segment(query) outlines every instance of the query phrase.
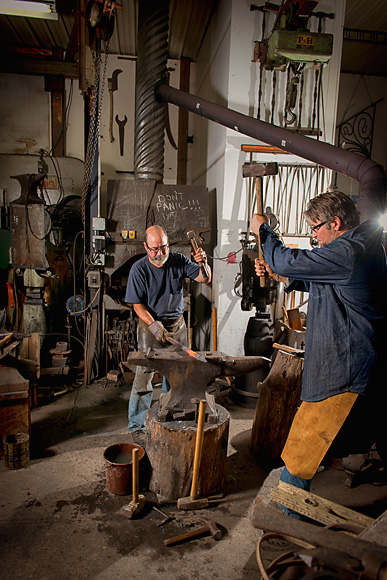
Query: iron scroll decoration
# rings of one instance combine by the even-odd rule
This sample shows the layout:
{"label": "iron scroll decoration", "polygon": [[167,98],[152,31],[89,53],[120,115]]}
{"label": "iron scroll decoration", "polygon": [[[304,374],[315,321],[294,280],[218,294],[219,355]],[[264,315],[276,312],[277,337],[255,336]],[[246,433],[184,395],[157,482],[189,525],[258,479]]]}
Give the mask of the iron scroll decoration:
{"label": "iron scroll decoration", "polygon": [[373,138],[376,106],[382,99],[380,99],[355,115],[344,121],[337,126],[338,130],[338,146],[352,152],[360,154],[371,160],[372,152]]}

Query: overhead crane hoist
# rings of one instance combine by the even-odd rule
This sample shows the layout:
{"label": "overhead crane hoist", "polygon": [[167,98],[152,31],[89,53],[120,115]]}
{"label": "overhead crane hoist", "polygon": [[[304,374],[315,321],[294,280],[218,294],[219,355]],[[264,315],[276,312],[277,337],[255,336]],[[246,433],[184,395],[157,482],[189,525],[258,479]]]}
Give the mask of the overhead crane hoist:
{"label": "overhead crane hoist", "polygon": [[[285,118],[285,125],[293,125],[297,118],[294,109],[296,104],[299,84],[302,72],[305,68],[315,68],[319,69],[328,62],[332,54],[333,44],[333,35],[321,32],[321,21],[326,18],[335,18],[333,13],[314,12],[319,0],[284,0],[280,6],[269,2],[260,7],[252,5],[250,10],[260,10],[264,13],[263,22],[263,32],[265,27],[265,13],[272,12],[277,14],[275,22],[271,32],[268,37],[254,43],[254,62],[259,62],[264,69],[271,71],[288,71],[288,77],[286,93]],[[319,22],[317,32],[311,32],[308,26],[311,16],[318,18]]]}
{"label": "overhead crane hoist", "polygon": [[[289,63],[302,63],[312,65],[319,63],[327,63],[332,55],[333,35],[321,32],[321,19],[326,18],[334,18],[333,14],[322,13],[313,11],[318,4],[318,0],[285,0],[280,7],[266,1],[263,7],[254,7],[263,11],[277,12],[277,17],[273,28],[269,36],[261,41],[255,41],[254,61],[262,63],[265,69],[285,71]],[[319,17],[319,32],[311,32],[308,28],[308,23],[311,16]]]}

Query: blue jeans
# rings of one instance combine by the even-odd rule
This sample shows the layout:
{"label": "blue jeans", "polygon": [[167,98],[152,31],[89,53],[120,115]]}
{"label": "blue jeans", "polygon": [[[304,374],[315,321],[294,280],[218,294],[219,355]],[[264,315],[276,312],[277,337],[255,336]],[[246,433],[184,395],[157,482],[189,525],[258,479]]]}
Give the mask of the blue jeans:
{"label": "blue jeans", "polygon": [[[303,479],[292,475],[285,466],[280,477],[280,481],[283,481],[298,488],[308,491],[310,491],[311,483],[312,480]],[[305,518],[303,515],[291,509],[279,504],[277,504],[280,509],[284,514],[289,516],[295,519],[304,520]]]}
{"label": "blue jeans", "polygon": [[[129,421],[128,427],[131,432],[138,430],[144,430],[146,415],[152,403],[153,392],[152,379],[155,373],[146,367],[137,366],[135,376],[129,401],[128,414]],[[138,347],[139,351],[146,351],[149,346],[155,350],[174,350],[179,347],[171,346],[161,345],[152,334],[149,330],[147,326],[140,318],[137,331]],[[163,321],[165,328],[172,333],[172,336],[182,344],[186,344],[186,337],[187,331],[183,316],[181,316],[175,320],[169,321]],[[171,389],[167,379],[163,376],[162,392],[166,393]]]}
{"label": "blue jeans", "polygon": [[[145,429],[145,423],[146,415],[152,403],[153,392],[152,379],[154,375],[154,372],[149,372],[147,368],[138,366],[136,372],[129,401],[128,414],[129,421],[128,426],[129,430],[132,432]],[[170,390],[170,386],[166,378],[163,376],[162,387],[162,393],[166,393]]]}

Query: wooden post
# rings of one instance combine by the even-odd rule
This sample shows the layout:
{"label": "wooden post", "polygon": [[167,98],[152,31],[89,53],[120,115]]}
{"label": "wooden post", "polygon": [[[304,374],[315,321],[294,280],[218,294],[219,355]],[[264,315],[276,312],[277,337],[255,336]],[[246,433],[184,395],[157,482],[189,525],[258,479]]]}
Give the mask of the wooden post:
{"label": "wooden post", "polygon": [[216,352],[217,350],[217,311],[216,307],[213,307],[212,310],[212,315],[213,335],[213,351]]}

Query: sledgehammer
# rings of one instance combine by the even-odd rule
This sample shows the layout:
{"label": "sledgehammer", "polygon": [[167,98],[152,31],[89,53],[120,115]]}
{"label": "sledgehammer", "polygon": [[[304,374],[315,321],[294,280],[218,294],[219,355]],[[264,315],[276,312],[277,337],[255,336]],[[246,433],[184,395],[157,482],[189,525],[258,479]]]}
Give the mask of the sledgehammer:
{"label": "sledgehammer", "polygon": [[194,459],[192,480],[190,496],[177,499],[177,507],[180,509],[191,510],[205,508],[209,506],[209,499],[205,498],[197,498],[198,492],[198,486],[199,472],[202,453],[206,407],[206,400],[200,400],[199,407],[198,423],[197,428]]}
{"label": "sledgehammer", "polygon": [[139,495],[139,461],[138,456],[139,448],[132,448],[132,498],[131,502],[127,505],[123,507],[124,515],[130,519],[131,519],[138,515],[145,505],[146,503],[146,499],[144,495]]}

